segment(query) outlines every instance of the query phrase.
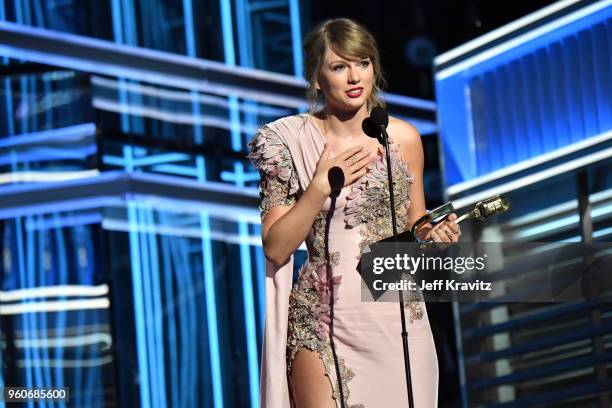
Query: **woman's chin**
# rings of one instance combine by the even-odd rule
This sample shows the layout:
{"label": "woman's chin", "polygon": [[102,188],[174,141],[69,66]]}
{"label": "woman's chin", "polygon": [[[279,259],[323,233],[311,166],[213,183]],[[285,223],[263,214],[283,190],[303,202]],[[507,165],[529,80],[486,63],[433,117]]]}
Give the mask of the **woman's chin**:
{"label": "woman's chin", "polygon": [[348,98],[330,104],[329,107],[333,110],[349,114],[357,112],[365,106],[367,101],[365,97],[355,98],[350,98],[346,97]]}
{"label": "woman's chin", "polygon": [[343,105],[346,110],[355,111],[357,111],[363,107],[366,103],[366,99],[361,97],[359,98],[350,98],[344,101]]}

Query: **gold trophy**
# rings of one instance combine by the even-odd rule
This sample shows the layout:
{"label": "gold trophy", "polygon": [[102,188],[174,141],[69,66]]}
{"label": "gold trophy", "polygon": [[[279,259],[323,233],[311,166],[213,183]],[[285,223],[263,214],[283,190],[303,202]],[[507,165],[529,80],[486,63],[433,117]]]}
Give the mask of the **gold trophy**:
{"label": "gold trophy", "polygon": [[[456,221],[457,224],[467,219],[484,220],[496,214],[502,213],[506,211],[510,208],[510,204],[506,197],[499,194],[476,203],[472,210],[458,217]],[[435,224],[441,221],[455,210],[451,202],[447,203],[430,211],[429,211],[415,222],[411,229],[409,237],[403,236],[405,242],[407,237],[410,242],[428,243],[433,241],[428,240],[424,240],[418,237],[417,232],[421,227],[427,223]]]}

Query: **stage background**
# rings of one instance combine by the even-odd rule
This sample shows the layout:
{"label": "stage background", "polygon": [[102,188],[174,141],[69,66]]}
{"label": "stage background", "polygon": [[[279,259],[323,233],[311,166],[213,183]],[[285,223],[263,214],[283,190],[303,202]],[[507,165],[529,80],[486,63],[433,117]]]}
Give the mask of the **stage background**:
{"label": "stage background", "polygon": [[[358,19],[377,35],[390,88],[385,96],[391,113],[413,123],[421,132],[426,153],[425,186],[429,209],[450,198],[461,211],[492,191],[510,194],[514,211],[483,228],[466,225],[464,239],[553,241],[608,240],[612,234],[610,180],[612,9],[609,1],[483,1],[377,2],[375,7],[364,1],[319,2],[226,0],[146,0],[74,1],[0,0],[0,245],[2,249],[0,307],[2,386],[70,387],[71,401],[48,406],[258,407],[259,358],[262,336],[264,258],[260,240],[258,175],[246,160],[246,144],[260,124],[305,110],[301,41],[304,34],[322,19],[341,15]],[[608,304],[485,305],[431,304],[429,308],[440,360],[440,407],[609,406],[612,325]],[[304,261],[303,248],[295,258]]]}

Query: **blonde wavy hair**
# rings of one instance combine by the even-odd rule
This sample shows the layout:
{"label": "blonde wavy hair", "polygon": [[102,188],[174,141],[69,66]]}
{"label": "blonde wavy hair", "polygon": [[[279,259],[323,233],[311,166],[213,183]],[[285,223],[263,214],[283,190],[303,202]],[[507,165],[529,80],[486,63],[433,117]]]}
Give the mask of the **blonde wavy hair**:
{"label": "blonde wavy hair", "polygon": [[380,93],[386,86],[386,82],[383,76],[377,44],[371,33],[361,25],[351,19],[343,18],[325,20],[311,31],[304,42],[305,58],[304,62],[306,79],[309,84],[306,97],[310,105],[310,109],[312,113],[324,105],[324,94],[315,88],[323,65],[326,51],[329,48],[337,54],[346,59],[354,61],[369,58],[372,64],[374,73],[374,83],[372,91],[367,101],[368,111],[377,106],[385,107],[385,103],[380,97]]}

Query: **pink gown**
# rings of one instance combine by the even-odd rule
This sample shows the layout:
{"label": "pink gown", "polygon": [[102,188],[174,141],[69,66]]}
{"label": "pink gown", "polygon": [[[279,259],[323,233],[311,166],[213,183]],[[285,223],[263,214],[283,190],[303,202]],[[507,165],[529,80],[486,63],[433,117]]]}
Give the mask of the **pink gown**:
{"label": "pink gown", "polygon": [[[287,408],[293,406],[287,377],[295,354],[302,348],[318,352],[332,386],[337,406],[375,408],[408,407],[402,345],[399,304],[395,302],[361,302],[361,277],[356,268],[363,246],[392,234],[385,155],[379,154],[377,161],[369,165],[369,172],[357,182],[342,189],[336,200],[327,199],[315,220],[306,241],[308,260],[300,270],[297,284],[292,288],[293,259],[278,269],[268,262],[266,273],[266,316],[261,373],[261,406],[267,408]],[[326,141],[311,116],[305,114],[283,118],[262,127],[250,143],[250,160],[260,171],[261,181],[260,185],[262,218],[273,206],[293,204],[309,184]],[[437,356],[425,306],[422,302],[410,301],[405,303],[415,408],[437,407],[438,369]],[[405,229],[412,178],[397,151],[397,144],[391,143],[396,211],[399,232]]]}

